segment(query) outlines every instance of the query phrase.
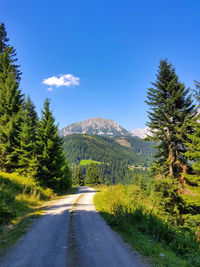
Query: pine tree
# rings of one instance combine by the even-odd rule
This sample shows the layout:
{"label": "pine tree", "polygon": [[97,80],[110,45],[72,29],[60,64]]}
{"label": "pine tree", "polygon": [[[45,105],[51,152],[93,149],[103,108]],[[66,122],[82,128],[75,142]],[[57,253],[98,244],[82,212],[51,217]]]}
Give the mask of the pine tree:
{"label": "pine tree", "polygon": [[99,176],[98,169],[96,165],[96,163],[95,165],[92,161],[88,168],[86,174],[86,181],[85,179],[86,184],[99,184],[100,181]]}
{"label": "pine tree", "polygon": [[44,108],[42,111],[42,115],[41,119],[38,124],[36,135],[36,154],[38,163],[37,178],[41,185],[45,187],[49,187],[53,189],[57,192],[63,192],[71,186],[71,173],[66,160],[63,150],[63,142],[62,138],[58,135],[58,127],[55,123],[55,120],[50,109],[50,104],[47,98],[44,103]]}
{"label": "pine tree", "polygon": [[175,69],[165,60],[161,60],[160,63],[156,82],[152,83],[153,87],[148,89],[147,98],[149,100],[145,102],[150,106],[149,117],[150,121],[148,124],[153,135],[153,136],[148,138],[156,143],[156,149],[157,149],[155,169],[158,174],[165,177],[168,175],[172,178],[177,178],[183,183],[181,173],[187,172],[187,160],[184,154],[187,148],[185,142],[187,139],[187,134],[192,129],[189,127],[185,127],[185,121],[192,118],[194,115],[194,106],[192,103],[191,96],[188,95],[189,89],[186,89],[183,83],[179,82],[178,77],[175,72]]}
{"label": "pine tree", "polygon": [[32,177],[36,176],[37,169],[37,160],[35,154],[35,148],[36,134],[37,124],[38,120],[36,111],[34,106],[29,96],[24,104],[24,108],[22,112],[23,120],[21,124],[19,135],[19,140],[20,146],[18,150],[18,155],[19,159],[18,163],[19,167],[18,168],[18,172],[30,175]]}
{"label": "pine tree", "polygon": [[11,49],[7,47],[4,50],[3,54],[0,53],[0,168],[4,171],[9,172],[13,171],[17,167],[18,159],[17,150],[19,147],[18,134],[19,134],[21,119],[21,113],[23,102],[23,96],[19,88],[18,80],[17,82],[16,78],[16,74],[15,69],[10,60]]}
{"label": "pine tree", "polygon": [[0,54],[3,55],[6,49],[9,50],[9,56],[7,60],[9,60],[9,63],[13,66],[13,70],[15,74],[15,77],[17,81],[20,81],[21,77],[20,77],[22,73],[19,71],[19,67],[21,66],[15,64],[17,61],[16,55],[16,51],[13,47],[9,45],[9,37],[8,39],[7,34],[4,23],[1,23],[0,26]]}

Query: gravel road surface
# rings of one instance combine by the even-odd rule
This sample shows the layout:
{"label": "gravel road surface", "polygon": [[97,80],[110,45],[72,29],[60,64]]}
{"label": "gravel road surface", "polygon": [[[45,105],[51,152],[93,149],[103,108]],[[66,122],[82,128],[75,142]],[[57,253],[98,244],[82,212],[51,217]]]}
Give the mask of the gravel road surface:
{"label": "gravel road surface", "polygon": [[93,203],[93,199],[95,192],[92,188],[82,187],[74,195],[70,195],[56,202],[46,211],[42,217],[36,220],[32,227],[17,243],[14,247],[10,249],[5,257],[0,263],[0,267],[60,267],[65,266],[76,267],[116,267],[147,266],[142,262],[137,254],[133,254],[119,236],[115,233],[110,228],[96,211]]}

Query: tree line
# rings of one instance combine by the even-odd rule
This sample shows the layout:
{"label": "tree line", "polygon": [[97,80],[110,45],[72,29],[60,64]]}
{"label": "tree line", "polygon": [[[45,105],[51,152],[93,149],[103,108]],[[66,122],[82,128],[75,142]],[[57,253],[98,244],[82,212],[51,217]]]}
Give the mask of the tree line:
{"label": "tree line", "polygon": [[80,164],[75,166],[74,171],[73,169],[72,181],[73,185],[77,185],[81,186],[88,185],[97,185],[101,183],[102,183],[99,173],[98,167],[95,163],[91,162],[86,168],[83,168]]}
{"label": "tree line", "polygon": [[17,63],[16,50],[9,43],[4,23],[0,23],[0,27],[0,170],[4,172],[17,172],[25,176],[34,178],[45,188],[50,187],[56,192],[63,192],[71,186],[71,172],[66,159],[63,149],[63,141],[58,132],[58,127],[55,123],[55,119],[50,108],[50,103],[49,99],[45,99],[40,119],[35,111],[35,107],[29,95],[27,98],[20,89],[21,72]]}

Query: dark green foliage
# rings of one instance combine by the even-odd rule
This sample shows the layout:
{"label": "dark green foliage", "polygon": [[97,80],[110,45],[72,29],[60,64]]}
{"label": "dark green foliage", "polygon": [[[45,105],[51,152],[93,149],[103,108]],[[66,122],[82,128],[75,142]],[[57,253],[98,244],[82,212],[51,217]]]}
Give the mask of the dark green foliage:
{"label": "dark green foliage", "polygon": [[96,185],[100,183],[100,179],[99,175],[98,168],[92,161],[91,163],[88,167],[86,172],[86,176],[85,183],[88,184],[92,184]]}
{"label": "dark green foliage", "polygon": [[14,171],[17,166],[18,162],[18,156],[17,149],[19,148],[19,144],[18,135],[19,135],[21,119],[22,119],[21,112],[23,104],[23,96],[20,91],[18,82],[20,79],[20,73],[15,63],[17,61],[16,57],[16,53],[13,47],[8,44],[9,39],[7,38],[7,34],[3,22],[0,25],[0,168],[4,171],[9,172]]}
{"label": "dark green foliage", "polygon": [[[185,205],[183,211],[185,220],[188,222],[188,227],[193,227],[198,226],[200,232],[200,215],[199,217],[200,211],[200,112],[198,115],[194,117],[191,121],[188,121],[188,125],[193,128],[194,133],[188,135],[189,140],[186,144],[189,148],[185,154],[185,156],[189,159],[191,164],[191,168],[185,176],[186,182],[185,187],[181,195],[180,195],[183,199]],[[198,110],[200,107],[200,83],[196,82],[195,98]]]}
{"label": "dark green foliage", "polygon": [[181,224],[182,222],[180,215],[182,204],[181,198],[177,192],[180,188],[181,187],[179,182],[168,177],[166,177],[161,180],[155,180],[153,190],[154,190],[151,194],[152,197],[155,202],[158,206],[159,208],[161,213],[168,213],[173,216],[174,216],[174,220],[177,224]]}
{"label": "dark green foliage", "polygon": [[[195,173],[195,175],[187,176],[187,177],[189,184],[199,186],[200,184],[200,112],[198,115],[194,117],[192,121],[188,121],[188,124],[192,127],[194,131],[192,134],[188,134],[189,141],[186,145],[190,148],[189,149],[185,154],[188,158],[188,159],[192,161],[192,165],[193,173]],[[200,83],[196,82],[196,91],[197,109],[199,109],[200,107]]]}
{"label": "dark green foliage", "polygon": [[186,183],[184,176],[189,167],[187,159],[184,153],[188,150],[187,146],[188,134],[192,132],[192,127],[187,124],[186,122],[191,120],[195,114],[195,108],[192,102],[191,95],[188,95],[189,90],[185,88],[184,84],[179,81],[174,68],[165,60],[161,60],[160,63],[156,81],[152,83],[153,87],[148,90],[146,103],[150,106],[149,117],[150,121],[148,124],[153,135],[148,137],[148,139],[154,141],[156,144],[156,151],[154,169],[155,174],[154,191],[153,197],[160,203],[161,209],[176,217],[179,224],[183,223],[181,214],[183,213],[184,205],[183,201],[179,194]]}
{"label": "dark green foliage", "polygon": [[18,150],[18,158],[19,156],[18,166],[19,166],[17,171],[21,173],[27,174],[33,177],[36,175],[37,171],[37,164],[38,166],[37,160],[35,154],[35,150],[36,134],[37,124],[38,120],[34,105],[31,101],[30,97],[28,97],[24,105],[24,108],[22,112],[23,120],[21,124],[19,135],[19,138],[20,146]]}
{"label": "dark green foliage", "polygon": [[0,54],[0,168],[5,171],[10,172],[14,170],[17,166],[18,160],[17,150],[19,147],[19,143],[18,136],[20,129],[22,104],[23,104],[23,97],[18,87],[18,83],[16,80],[14,68],[9,59],[10,55],[10,48],[6,47],[3,54]]}
{"label": "dark green foliage", "polygon": [[18,68],[21,66],[15,64],[15,63],[17,60],[16,55],[16,51],[13,47],[9,45],[9,37],[8,39],[7,34],[4,23],[1,23],[0,26],[0,53],[2,56],[7,49],[9,52],[9,56],[8,61],[9,59],[9,65],[10,63],[13,67],[13,69],[15,76],[15,78],[18,82],[21,78],[20,77],[22,73],[21,73]]}
{"label": "dark green foliage", "polygon": [[85,135],[74,134],[64,137],[64,149],[66,156],[70,158],[69,160],[69,164],[78,163],[83,159],[90,159],[95,160],[101,162],[109,162],[112,160],[122,160],[126,159],[130,165],[133,161],[135,164],[140,165],[147,166],[151,164],[154,151],[151,147],[153,143],[146,142],[136,137],[123,137],[130,142],[130,147],[125,147],[117,143],[115,140],[121,137],[112,138],[104,137],[96,135]]}
{"label": "dark green foliage", "polygon": [[149,89],[148,94],[148,101],[146,101],[151,107],[149,114],[150,121],[148,125],[154,135],[148,139],[158,143],[156,145],[157,148],[156,161],[154,168],[155,179],[153,185],[153,189],[151,196],[158,208],[161,216],[169,216],[168,221],[172,220],[174,224],[183,227],[191,232],[195,232],[198,238],[200,228],[200,181],[199,177],[200,173],[200,129],[199,124],[200,116],[196,114],[199,107],[200,84],[196,81],[195,99],[196,97],[197,108],[192,102],[191,97],[187,88],[186,90],[184,84],[180,83],[173,67],[165,60],[161,60],[156,82],[152,83],[154,87]]}
{"label": "dark green foliage", "polygon": [[0,28],[0,53],[3,54],[5,49],[7,46],[7,44],[9,40],[7,36],[7,32],[6,32],[4,23],[1,23]]}
{"label": "dark green foliage", "polygon": [[73,184],[75,185],[84,186],[84,179],[82,167],[79,165],[77,165],[74,170],[73,177]]}
{"label": "dark green foliage", "polygon": [[156,150],[157,148],[155,171],[156,169],[157,174],[166,176],[166,174],[181,180],[181,173],[184,172],[187,167],[187,160],[183,153],[186,152],[187,146],[186,148],[185,142],[187,139],[187,133],[191,131],[190,127],[185,127],[185,123],[186,119],[190,120],[194,115],[194,106],[192,103],[191,96],[188,96],[188,89],[186,89],[183,83],[179,82],[178,77],[175,72],[175,69],[165,60],[161,60],[160,63],[156,81],[152,83],[153,87],[148,90],[147,96],[148,100],[146,103],[150,106],[149,117],[150,121],[148,124],[154,136],[148,138],[156,143]]}
{"label": "dark green foliage", "polygon": [[[152,190],[153,184],[153,178],[149,170],[143,170],[135,169],[132,171],[131,180],[131,184],[137,185],[144,193],[145,191],[147,195],[151,195],[150,194]],[[126,183],[124,184],[128,184],[130,183]]]}
{"label": "dark green foliage", "polygon": [[14,210],[13,208],[16,201],[14,196],[12,195],[10,190],[6,189],[8,190],[1,190],[0,193],[0,201],[1,205],[0,206],[0,225],[2,225],[4,223],[8,223],[11,219],[15,218],[16,214],[15,208]]}
{"label": "dark green foliage", "polygon": [[78,165],[74,166],[73,165],[72,172],[72,185],[77,186],[75,185],[79,185],[78,177],[77,173],[78,175]]}
{"label": "dark green foliage", "polygon": [[38,126],[36,134],[36,154],[38,163],[37,178],[42,186],[49,187],[53,189],[57,192],[63,192],[70,187],[71,181],[71,175],[63,150],[63,142],[62,138],[58,135],[58,126],[55,125],[55,120],[50,109],[49,105],[49,101],[47,98],[44,103],[44,108],[42,111],[42,116],[39,122],[38,121]]}
{"label": "dark green foliage", "polygon": [[[64,150],[69,161],[70,164],[78,164],[82,160],[86,159],[90,159],[101,162],[103,163],[98,166],[99,175],[101,178],[100,182],[108,184],[123,183],[131,183],[132,177],[132,171],[128,170],[128,166],[133,164],[147,166],[151,164],[152,156],[155,150],[151,149],[152,143],[146,142],[138,138],[134,137],[117,137],[113,138],[103,137],[95,135],[82,135],[76,134],[68,136],[64,137]],[[124,139],[129,143],[129,147],[122,146],[116,141],[119,139]],[[84,173],[86,168],[83,168]]]}
{"label": "dark green foliage", "polygon": [[49,103],[47,99],[39,125],[34,106],[29,97],[25,100],[19,88],[20,75],[21,75],[16,64],[17,59],[15,49],[9,45],[7,35],[4,24],[2,22],[0,25],[0,169],[5,172],[11,172],[15,171],[24,174],[30,178],[36,176],[39,182],[45,187],[49,187],[53,189],[57,192],[63,192],[71,186],[71,172],[67,163],[63,150],[63,141],[58,134],[58,127],[54,125],[55,121],[49,109]]}

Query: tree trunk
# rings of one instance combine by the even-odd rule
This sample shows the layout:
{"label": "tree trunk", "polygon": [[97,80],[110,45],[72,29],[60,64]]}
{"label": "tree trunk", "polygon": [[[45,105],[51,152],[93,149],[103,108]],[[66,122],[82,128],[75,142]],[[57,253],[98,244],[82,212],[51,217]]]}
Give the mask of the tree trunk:
{"label": "tree trunk", "polygon": [[174,177],[174,167],[173,169],[174,163],[174,157],[171,143],[170,132],[168,126],[167,128],[167,132],[168,148],[168,161],[169,171],[169,175],[172,177]]}

